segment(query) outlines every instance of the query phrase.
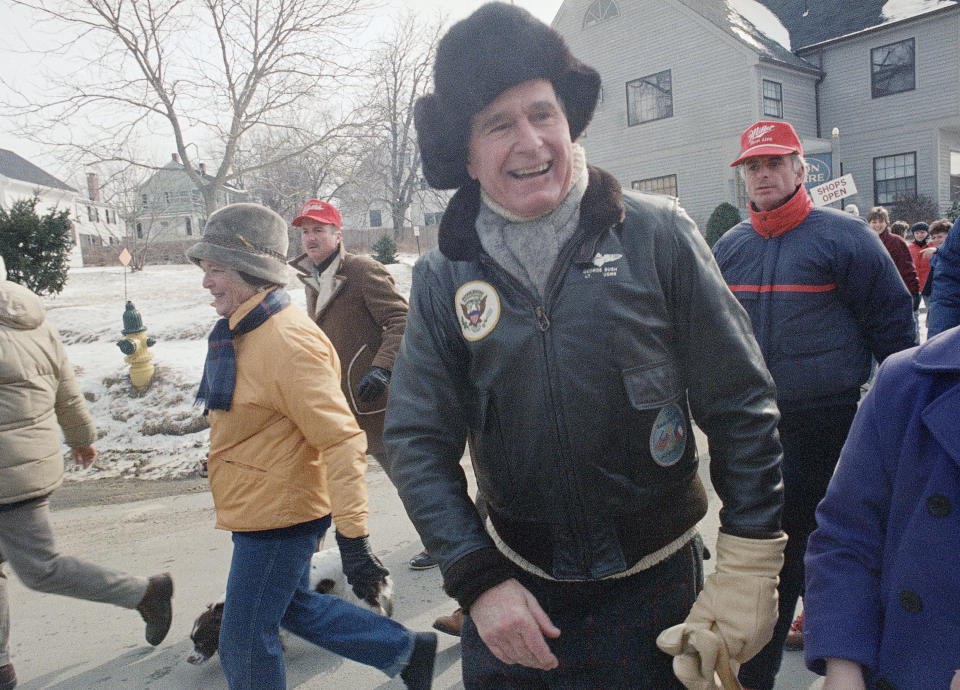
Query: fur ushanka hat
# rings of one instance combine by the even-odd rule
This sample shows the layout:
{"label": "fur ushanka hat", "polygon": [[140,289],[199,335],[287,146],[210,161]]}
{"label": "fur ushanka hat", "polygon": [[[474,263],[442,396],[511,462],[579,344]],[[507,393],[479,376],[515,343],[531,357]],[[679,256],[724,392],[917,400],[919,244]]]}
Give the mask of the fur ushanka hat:
{"label": "fur ushanka hat", "polygon": [[279,285],[285,285],[288,277],[286,259],[288,244],[287,224],[281,216],[266,207],[252,203],[236,203],[222,208],[211,214],[206,223],[201,241],[187,249],[186,256],[197,265],[204,259],[230,267],[242,273]]}
{"label": "fur ushanka hat", "polygon": [[434,73],[435,91],[417,100],[414,113],[424,176],[435,189],[457,189],[470,181],[466,166],[471,118],[505,91],[526,81],[543,78],[550,81],[565,110],[572,140],[576,140],[588,124],[597,104],[601,80],[598,72],[573,57],[560,34],[521,8],[497,1],[482,6],[467,18],[453,25],[438,44]]}

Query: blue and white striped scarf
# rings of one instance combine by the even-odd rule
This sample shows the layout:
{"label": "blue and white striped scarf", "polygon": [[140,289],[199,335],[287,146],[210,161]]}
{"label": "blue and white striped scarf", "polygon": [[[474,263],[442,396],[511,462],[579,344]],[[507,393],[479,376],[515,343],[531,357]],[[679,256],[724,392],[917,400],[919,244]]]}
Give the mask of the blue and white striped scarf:
{"label": "blue and white striped scarf", "polygon": [[201,382],[194,405],[205,404],[204,415],[211,409],[229,410],[236,382],[236,359],[233,338],[253,330],[262,324],[269,318],[289,305],[290,298],[283,288],[275,288],[262,301],[240,320],[236,328],[231,330],[229,326],[229,318],[222,318],[217,322],[208,339],[208,349]]}

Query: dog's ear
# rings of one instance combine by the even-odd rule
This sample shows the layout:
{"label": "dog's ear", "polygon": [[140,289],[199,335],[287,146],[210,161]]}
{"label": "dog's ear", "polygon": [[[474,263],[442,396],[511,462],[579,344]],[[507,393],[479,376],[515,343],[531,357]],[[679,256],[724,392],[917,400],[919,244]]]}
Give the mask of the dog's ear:
{"label": "dog's ear", "polygon": [[333,579],[325,578],[319,581],[316,586],[315,591],[322,594],[328,594],[334,590],[336,583]]}

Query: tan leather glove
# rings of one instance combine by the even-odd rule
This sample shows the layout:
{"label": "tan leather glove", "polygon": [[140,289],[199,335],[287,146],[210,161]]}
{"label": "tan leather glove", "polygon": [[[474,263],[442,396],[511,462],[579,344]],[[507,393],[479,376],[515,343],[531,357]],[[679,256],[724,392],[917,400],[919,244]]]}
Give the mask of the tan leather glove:
{"label": "tan leather glove", "polygon": [[[711,690],[715,688],[714,669],[721,642],[726,644],[731,658],[738,663],[744,663],[758,653],[771,638],[777,617],[777,586],[787,536],[774,539],[748,539],[720,533],[717,542],[717,563],[715,571],[706,578],[703,591],[699,595],[684,623],[664,630],[657,638],[657,647],[674,657],[673,667],[675,675],[690,690]],[[716,624],[718,632],[711,632],[711,624]]]}

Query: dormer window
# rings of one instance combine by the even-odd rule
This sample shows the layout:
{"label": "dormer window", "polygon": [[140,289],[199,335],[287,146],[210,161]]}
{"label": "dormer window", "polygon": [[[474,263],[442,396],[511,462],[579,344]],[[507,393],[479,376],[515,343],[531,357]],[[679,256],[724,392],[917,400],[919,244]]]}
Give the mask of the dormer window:
{"label": "dormer window", "polygon": [[613,0],[595,0],[588,8],[584,16],[583,23],[583,28],[594,25],[609,19],[619,16],[619,10]]}

